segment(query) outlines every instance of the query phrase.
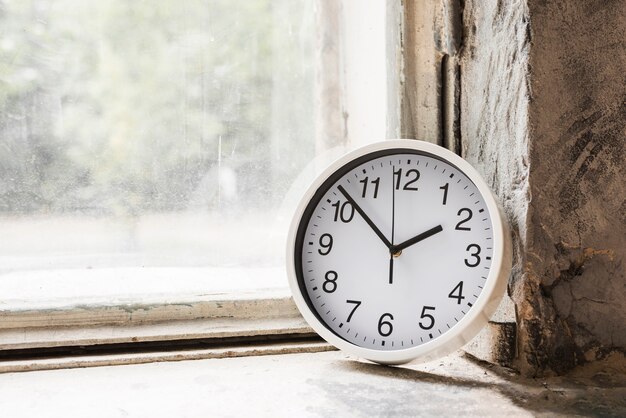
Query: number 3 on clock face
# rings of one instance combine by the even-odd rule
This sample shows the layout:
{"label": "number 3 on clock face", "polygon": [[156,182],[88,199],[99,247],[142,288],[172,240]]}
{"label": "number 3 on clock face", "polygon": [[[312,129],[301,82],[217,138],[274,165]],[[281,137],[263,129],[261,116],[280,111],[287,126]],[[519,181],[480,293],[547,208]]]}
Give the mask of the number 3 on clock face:
{"label": "number 3 on clock face", "polygon": [[309,188],[296,211],[288,237],[287,259],[288,275],[295,302],[309,324],[326,340],[345,351],[380,363],[395,364],[417,359],[426,360],[443,355],[460,347],[477,333],[495,309],[504,291],[511,265],[510,242],[507,226],[487,185],[469,164],[454,154],[438,146],[415,140],[394,140],[371,145],[350,153],[326,169]]}

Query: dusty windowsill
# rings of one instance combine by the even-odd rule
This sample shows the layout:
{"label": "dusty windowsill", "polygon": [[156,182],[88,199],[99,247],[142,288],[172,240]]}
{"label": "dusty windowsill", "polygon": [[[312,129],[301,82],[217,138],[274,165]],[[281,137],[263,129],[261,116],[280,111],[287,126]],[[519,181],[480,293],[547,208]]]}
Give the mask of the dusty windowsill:
{"label": "dusty windowsill", "polygon": [[292,300],[282,268],[102,268],[54,270],[19,271],[0,275],[0,294],[6,295],[0,302],[0,354],[9,350],[35,349],[45,347],[71,347],[159,341],[188,340],[303,334],[313,332],[300,316]]}
{"label": "dusty windowsill", "polygon": [[254,268],[235,267],[229,268],[195,267],[119,267],[117,268],[77,269],[23,270],[1,273],[0,278],[0,294],[4,295],[0,303],[0,311],[9,312],[59,310],[85,307],[154,305],[168,303],[180,303],[207,298],[214,299],[221,295],[241,294],[245,297],[256,293],[269,294],[278,297],[290,295],[283,267]]}
{"label": "dusty windowsill", "polygon": [[102,268],[97,269],[36,270],[5,273],[0,276],[0,294],[4,295],[0,303],[0,329],[35,327],[122,325],[126,326],[174,320],[186,320],[221,317],[240,318],[250,318],[297,315],[297,310],[291,301],[284,270],[280,268]]}
{"label": "dusty windowsill", "polygon": [[172,417],[199,416],[491,416],[559,416],[584,415],[623,416],[626,412],[626,384],[623,376],[604,373],[593,373],[575,377],[535,380],[522,378],[504,369],[475,362],[457,353],[430,363],[400,367],[386,367],[358,361],[339,352],[316,353],[229,358],[91,368],[0,374],[0,402],[4,414],[12,417],[57,416],[123,417],[130,416]]}

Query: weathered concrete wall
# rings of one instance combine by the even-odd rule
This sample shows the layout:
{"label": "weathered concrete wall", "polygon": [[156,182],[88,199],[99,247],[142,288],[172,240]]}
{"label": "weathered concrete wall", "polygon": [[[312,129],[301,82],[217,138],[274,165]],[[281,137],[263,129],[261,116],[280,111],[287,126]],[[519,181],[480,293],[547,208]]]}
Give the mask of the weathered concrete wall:
{"label": "weathered concrete wall", "polygon": [[626,1],[619,1],[549,2],[529,0],[531,26],[529,123],[531,143],[530,201],[525,276],[516,286],[524,351],[521,360],[532,368],[564,371],[579,363],[603,357],[611,350],[626,348],[626,182]]}
{"label": "weathered concrete wall", "polygon": [[563,373],[581,363],[601,358],[611,351],[624,351],[626,346],[626,161],[626,1],[552,1],[529,0],[514,2],[472,0],[465,2],[461,89],[461,132],[464,156],[480,169],[497,192],[511,222],[516,244],[516,262],[508,291],[516,304],[519,368],[526,374]]}
{"label": "weathered concrete wall", "polygon": [[[462,155],[480,171],[498,196],[508,216],[514,238],[515,261],[513,276],[520,276],[524,251],[518,247],[526,241],[526,220],[529,199],[528,182],[528,147],[527,120],[528,97],[526,76],[528,72],[528,31],[527,10],[523,1],[509,7],[499,7],[495,2],[471,0],[466,2],[463,14],[463,41],[460,57],[461,73],[460,118],[462,146]],[[469,346],[468,352],[484,360],[511,365],[511,360],[497,354],[503,350],[508,353],[511,342],[504,338],[512,336],[510,332],[505,332],[500,339],[488,338],[478,344],[478,349]],[[508,315],[509,305],[500,305],[499,309]]]}
{"label": "weathered concrete wall", "polygon": [[466,2],[463,17],[464,24],[461,63],[461,122],[462,156],[472,163],[484,176],[499,197],[509,217],[514,235],[518,238],[517,243],[526,242],[526,216],[530,197],[528,189],[528,140],[527,125],[528,91],[527,86],[528,62],[528,12],[523,0],[507,6],[491,1],[471,0]]}

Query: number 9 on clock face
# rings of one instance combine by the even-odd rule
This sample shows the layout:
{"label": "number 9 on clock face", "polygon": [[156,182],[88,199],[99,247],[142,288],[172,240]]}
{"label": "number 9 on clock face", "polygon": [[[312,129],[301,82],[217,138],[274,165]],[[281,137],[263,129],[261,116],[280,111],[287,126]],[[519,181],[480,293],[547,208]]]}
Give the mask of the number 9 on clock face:
{"label": "number 9 on clock face", "polygon": [[378,362],[391,364],[431,359],[458,349],[478,332],[495,309],[504,291],[511,263],[509,234],[493,196],[486,184],[472,167],[458,156],[438,146],[415,140],[395,140],[374,144],[350,153],[326,169],[309,188],[296,211],[289,234],[287,252],[288,275],[295,302],[309,324],[326,340],[349,353]]}

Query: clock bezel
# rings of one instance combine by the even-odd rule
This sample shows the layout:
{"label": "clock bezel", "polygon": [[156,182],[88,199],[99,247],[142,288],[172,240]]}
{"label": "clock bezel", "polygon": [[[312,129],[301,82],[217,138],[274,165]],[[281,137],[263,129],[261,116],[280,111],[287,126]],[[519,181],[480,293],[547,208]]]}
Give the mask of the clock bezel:
{"label": "clock bezel", "polygon": [[[287,239],[287,274],[292,294],[297,307],[309,325],[325,340],[345,352],[382,364],[400,364],[412,361],[426,361],[441,357],[460,348],[472,339],[484,326],[497,308],[504,293],[511,268],[511,241],[507,223],[503,219],[502,212],[490,189],[477,171],[467,162],[457,155],[442,147],[424,141],[404,139],[400,140],[389,140],[368,145],[352,151],[335,161],[319,174],[302,197],[293,217]],[[492,221],[493,237],[493,251],[491,267],[481,293],[475,303],[456,325],[439,337],[418,346],[399,350],[380,350],[358,346],[346,340],[327,327],[312,305],[302,282],[302,271],[298,272],[297,260],[301,258],[303,240],[299,233],[306,228],[310,218],[304,216],[308,211],[312,212],[323,195],[337,180],[354,167],[372,159],[385,155],[394,154],[409,151],[439,159],[455,167],[462,172],[474,183],[484,200]]]}

